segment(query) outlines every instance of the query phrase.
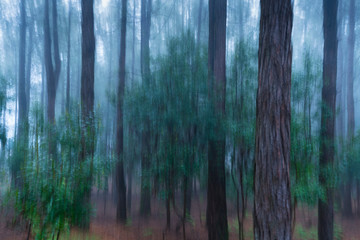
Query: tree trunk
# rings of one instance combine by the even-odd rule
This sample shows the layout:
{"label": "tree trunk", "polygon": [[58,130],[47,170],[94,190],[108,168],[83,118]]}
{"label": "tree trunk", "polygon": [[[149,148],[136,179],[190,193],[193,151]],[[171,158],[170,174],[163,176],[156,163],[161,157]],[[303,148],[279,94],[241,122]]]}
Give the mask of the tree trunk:
{"label": "tree trunk", "polygon": [[[149,120],[146,120],[147,123],[144,131],[142,134],[142,145],[141,168],[142,173],[141,176],[140,213],[143,216],[149,216],[151,212],[150,193],[150,180],[149,176],[150,162],[150,129]],[[150,50],[149,46],[150,36],[151,23],[152,5],[152,0],[141,0],[141,72],[143,83],[149,86],[150,82]]]}
{"label": "tree trunk", "polygon": [[334,199],[334,191],[331,181],[329,184],[329,172],[332,176],[332,172],[334,160],[334,136],[336,93],[337,63],[337,50],[338,46],[337,37],[337,22],[338,0],[323,0],[323,4],[324,20],[323,24],[324,34],[324,48],[323,71],[323,79],[321,113],[320,144],[320,157],[319,161],[320,165],[319,181],[321,185],[325,187],[325,199],[319,199],[318,204],[318,236],[319,240],[332,240],[333,238],[334,212],[333,205]]}
{"label": "tree trunk", "polygon": [[44,23],[44,44],[45,64],[46,68],[47,88],[47,96],[48,100],[47,107],[47,116],[48,120],[51,124],[55,124],[55,106],[56,94],[59,78],[61,67],[61,63],[59,51],[58,37],[57,24],[57,5],[56,0],[52,1],[53,27],[52,25],[53,35],[53,47],[54,51],[55,67],[54,67],[52,59],[52,51],[50,30],[49,17],[49,0],[45,0],[45,9],[44,14],[45,12]]}
{"label": "tree trunk", "polygon": [[120,68],[118,91],[117,114],[117,119],[116,142],[116,152],[118,160],[117,165],[117,188],[118,192],[117,217],[117,221],[125,223],[126,219],[126,191],[124,169],[124,160],[123,137],[124,133],[123,122],[123,111],[124,99],[125,77],[125,72],[126,50],[126,34],[127,12],[127,0],[122,0],[121,32],[120,55],[120,63],[119,70]]}
{"label": "tree trunk", "polygon": [[21,17],[20,21],[20,37],[19,60],[19,66],[18,99],[19,104],[18,135],[19,140],[25,136],[25,134],[28,122],[28,114],[26,92],[25,60],[26,48],[26,13],[25,0],[21,0],[20,5],[20,13]]}
{"label": "tree trunk", "polygon": [[68,25],[67,47],[68,45],[67,53],[67,73],[66,92],[66,112],[69,113],[70,107],[70,69],[71,51],[71,16],[72,11],[71,6],[71,0],[69,2]]}
{"label": "tree trunk", "polygon": [[55,124],[55,106],[56,94],[59,78],[61,67],[61,63],[59,51],[58,37],[57,24],[57,5],[56,0],[52,0],[52,11],[53,19],[52,23],[53,37],[53,44],[55,64],[55,69],[52,60],[52,49],[50,32],[49,15],[49,0],[45,0],[44,21],[44,53],[46,73],[47,85],[47,119],[50,124],[50,129],[48,134],[49,138],[49,154],[51,158],[56,159],[56,141],[53,137],[54,133],[52,132],[55,130],[53,125]]}
{"label": "tree trunk", "polygon": [[258,79],[257,103],[256,112],[256,134],[255,157],[254,190],[254,235],[256,240],[267,240],[276,239],[291,240],[291,203],[290,180],[290,134],[291,112],[291,85],[292,55],[291,38],[293,22],[292,0],[261,0],[261,16],[260,23]]}
{"label": "tree trunk", "polygon": [[[85,208],[90,205],[90,200],[93,166],[93,157],[95,140],[94,117],[94,113],[93,109],[94,105],[94,76],[95,54],[94,16],[93,5],[93,0],[81,0],[82,18],[82,22],[81,26],[82,32],[82,58],[81,81],[81,101],[82,123],[82,137],[81,144],[82,149],[80,155],[81,161],[85,161],[87,157],[91,157],[90,167],[90,171],[83,181],[85,189],[82,198]],[[89,228],[90,222],[90,214],[87,213],[80,217],[79,222],[80,227],[85,228]]]}
{"label": "tree trunk", "polygon": [[27,111],[27,115],[28,115],[30,107],[30,99],[31,81],[32,62],[33,44],[33,38],[34,24],[30,24],[29,29],[29,40],[27,56],[27,61],[26,66],[27,64],[26,71],[26,93]]}
{"label": "tree trunk", "polygon": [[26,54],[26,17],[25,0],[20,0],[20,32],[19,63],[18,88],[17,95],[19,106],[18,124],[17,143],[20,151],[24,157],[20,157],[12,170],[12,176],[14,183],[16,187],[20,187],[21,183],[21,167],[25,161],[26,151],[26,147],[28,143],[28,114],[26,94],[25,58]]}
{"label": "tree trunk", "polygon": [[[346,146],[348,146],[350,152],[353,144],[354,132],[355,128],[354,105],[354,62],[355,40],[355,0],[350,0],[349,13],[349,25],[348,44],[347,79],[347,112],[348,116],[347,121],[348,121],[347,136],[347,142]],[[344,201],[345,199],[344,206],[344,212],[345,216],[350,217],[353,215],[352,206],[351,196],[352,192],[352,174],[348,172],[348,178],[345,184]],[[349,164],[352,160],[351,157],[348,154],[347,160]]]}
{"label": "tree trunk", "polygon": [[216,127],[212,130],[216,136],[209,139],[208,148],[208,179],[207,202],[207,216],[208,240],[224,240],[228,239],[227,209],[226,200],[226,189],[225,166],[225,134],[220,126],[221,119],[225,117],[226,76],[226,28],[227,6],[227,0],[209,0],[209,45],[208,49],[209,53],[208,60],[209,72],[208,85],[210,102],[212,100],[212,111],[216,117],[217,122]]}
{"label": "tree trunk", "polygon": [[204,0],[200,0],[199,7],[198,18],[197,35],[197,44],[199,47],[201,40],[200,41],[201,36],[201,32],[202,22],[202,18],[203,4]]}

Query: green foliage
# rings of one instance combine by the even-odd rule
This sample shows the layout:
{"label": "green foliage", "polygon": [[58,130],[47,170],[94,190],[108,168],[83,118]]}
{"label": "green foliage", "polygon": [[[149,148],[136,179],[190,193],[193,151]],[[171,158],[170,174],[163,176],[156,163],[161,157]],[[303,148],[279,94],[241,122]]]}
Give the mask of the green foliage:
{"label": "green foliage", "polygon": [[227,88],[227,100],[226,104],[227,118],[227,130],[230,142],[229,146],[231,154],[231,179],[229,187],[229,196],[233,198],[236,191],[232,191],[233,187],[241,192],[239,179],[242,171],[242,184],[244,188],[245,195],[251,194],[253,183],[253,162],[252,160],[254,155],[255,141],[256,103],[257,79],[257,52],[252,41],[241,41],[235,45],[235,53],[231,63],[231,73],[229,77]]}
{"label": "green foliage", "polygon": [[206,55],[196,47],[194,36],[189,31],[180,37],[170,39],[167,46],[167,53],[157,58],[155,62],[149,85],[145,84],[133,88],[126,98],[127,119],[132,125],[137,126],[137,131],[141,133],[151,129],[151,158],[153,159],[149,175],[154,176],[154,188],[157,192],[161,188],[160,196],[164,198],[170,197],[174,188],[184,186],[183,182],[186,177],[190,182],[192,178],[199,170],[202,156],[205,152],[202,147],[205,143],[206,125],[207,120],[204,116],[206,112],[206,84],[207,78]]}
{"label": "green foliage", "polygon": [[[80,156],[82,148],[82,138],[81,123],[79,111],[71,115],[66,115],[60,118],[55,128],[44,123],[43,110],[38,103],[32,110],[30,120],[29,139],[28,145],[21,149],[27,149],[19,152],[19,148],[15,147],[13,151],[12,164],[20,164],[20,175],[16,176],[20,179],[19,185],[9,191],[8,197],[13,200],[16,213],[31,224],[33,233],[36,239],[47,239],[60,233],[68,231],[72,225],[81,225],[84,221],[88,221],[92,212],[92,208],[86,200],[92,186],[92,176],[105,175],[101,162],[101,157],[97,155],[87,157],[84,161]],[[58,144],[56,149],[60,151],[56,158],[49,154],[49,137]],[[99,131],[98,116],[95,116],[94,125],[97,133]],[[92,165],[100,166],[92,172]],[[49,134],[49,129],[51,129],[51,137]]]}
{"label": "green foliage", "polygon": [[309,51],[307,50],[304,55],[303,69],[298,72],[296,70],[293,75],[292,86],[292,109],[291,132],[291,168],[292,196],[296,202],[302,202],[314,206],[317,202],[319,198],[323,197],[323,190],[318,181],[319,167],[318,168],[319,150],[319,138],[316,130],[319,125],[320,120],[315,107],[320,100],[319,92],[320,92],[321,75],[320,66],[311,56]]}

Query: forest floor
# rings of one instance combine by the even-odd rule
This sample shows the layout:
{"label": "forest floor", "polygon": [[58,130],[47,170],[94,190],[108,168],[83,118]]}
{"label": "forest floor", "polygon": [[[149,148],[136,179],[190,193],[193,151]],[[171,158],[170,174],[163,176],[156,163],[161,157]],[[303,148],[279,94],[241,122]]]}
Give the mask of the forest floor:
{"label": "forest floor", "polygon": [[[116,224],[116,207],[113,200],[108,196],[106,202],[106,209],[104,212],[104,196],[101,192],[99,193],[94,192],[92,198],[97,213],[92,220],[89,232],[83,232],[77,229],[72,229],[70,233],[64,234],[60,238],[64,240],[123,240],[179,240],[183,238],[182,226],[179,219],[176,215],[171,215],[171,231],[165,231],[166,221],[166,214],[163,202],[153,199],[152,204],[152,216],[147,220],[143,220],[137,215],[139,200],[134,197],[132,202],[133,210],[131,216],[125,225]],[[296,225],[294,235],[294,240],[317,240],[317,232],[316,228],[317,222],[317,216],[316,209],[305,206],[298,206],[296,213]],[[203,198],[195,197],[192,202],[192,221],[186,224],[186,240],[198,240],[207,239],[207,231],[205,226],[206,204]],[[360,218],[355,219],[344,219],[336,215],[335,234],[336,239],[349,240],[360,240]],[[1,214],[0,219],[0,240],[26,240],[27,232],[24,226],[11,226],[9,218]],[[238,226],[236,214],[236,210],[230,203],[228,212],[230,240],[234,240],[238,239]],[[245,225],[245,239],[253,239],[251,214],[247,214]]]}

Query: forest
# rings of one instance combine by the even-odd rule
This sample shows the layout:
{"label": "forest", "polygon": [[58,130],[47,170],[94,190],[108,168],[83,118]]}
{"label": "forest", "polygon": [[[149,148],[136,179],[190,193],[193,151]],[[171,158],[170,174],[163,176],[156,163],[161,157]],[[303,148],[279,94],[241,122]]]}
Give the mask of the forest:
{"label": "forest", "polygon": [[353,0],[0,0],[0,240],[7,240],[143,240],[360,240],[360,110],[360,44],[357,40],[360,36],[360,1]]}

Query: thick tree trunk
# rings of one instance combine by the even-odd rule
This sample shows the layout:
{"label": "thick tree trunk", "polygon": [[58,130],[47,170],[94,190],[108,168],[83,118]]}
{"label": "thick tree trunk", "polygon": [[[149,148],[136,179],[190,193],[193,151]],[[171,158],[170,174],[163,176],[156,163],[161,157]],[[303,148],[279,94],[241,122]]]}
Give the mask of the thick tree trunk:
{"label": "thick tree trunk", "polygon": [[320,160],[319,158],[320,168],[319,181],[321,185],[325,187],[325,199],[319,199],[318,204],[318,236],[319,240],[333,240],[334,210],[334,189],[329,182],[329,174],[332,174],[334,159],[334,139],[336,92],[337,64],[337,52],[338,48],[337,35],[337,22],[338,0],[323,0],[324,20],[323,24],[324,32],[324,48],[323,71],[323,79],[321,113],[320,146]]}
{"label": "thick tree trunk", "polygon": [[[141,216],[146,216],[150,215],[151,211],[151,207],[150,180],[149,176],[150,162],[150,131],[149,120],[146,120],[146,126],[144,131],[142,134],[142,143],[141,170],[142,172],[141,177],[140,212]],[[141,0],[141,72],[143,83],[149,86],[150,82],[150,50],[149,46],[150,38],[151,21],[152,7],[152,0]]]}
{"label": "thick tree trunk", "polygon": [[291,203],[290,180],[290,153],[291,91],[292,52],[291,39],[293,21],[293,13],[291,0],[261,0],[261,12],[259,46],[258,83],[256,117],[255,173],[254,174],[254,235],[256,240],[272,240],[274,239],[291,240]]}
{"label": "thick tree trunk", "polygon": [[122,0],[121,32],[120,53],[120,63],[119,70],[120,68],[118,91],[117,114],[117,119],[116,142],[116,152],[118,160],[117,165],[117,189],[118,193],[117,216],[117,221],[125,223],[126,219],[126,191],[124,169],[124,160],[123,156],[124,152],[123,145],[123,137],[124,133],[123,122],[123,111],[124,99],[125,77],[125,72],[126,50],[126,34],[127,12],[127,0]]}
{"label": "thick tree trunk", "polygon": [[210,102],[212,101],[213,108],[212,110],[216,117],[217,125],[213,130],[216,137],[209,139],[208,148],[208,179],[207,202],[207,216],[208,240],[224,240],[228,239],[227,209],[226,200],[226,188],[225,165],[225,134],[221,128],[220,123],[225,114],[226,78],[226,29],[227,7],[227,0],[209,0],[209,45],[208,49],[209,53],[208,60],[209,74],[208,85]]}

